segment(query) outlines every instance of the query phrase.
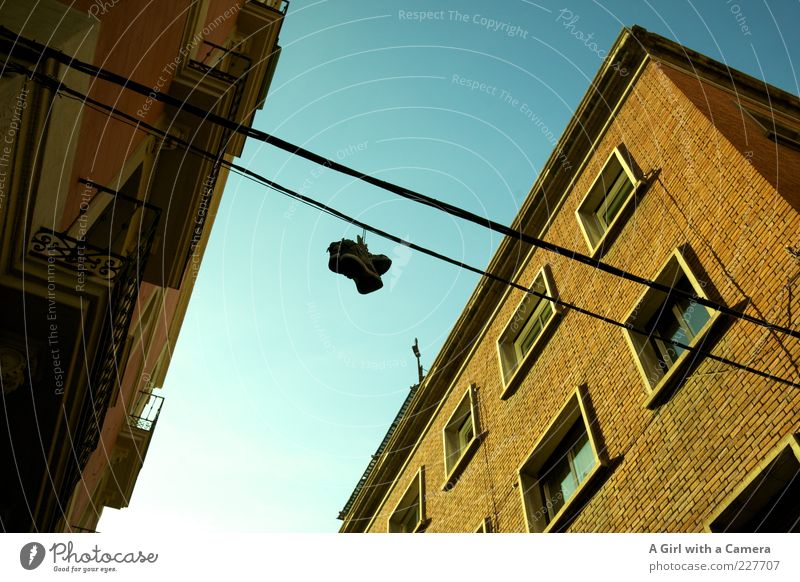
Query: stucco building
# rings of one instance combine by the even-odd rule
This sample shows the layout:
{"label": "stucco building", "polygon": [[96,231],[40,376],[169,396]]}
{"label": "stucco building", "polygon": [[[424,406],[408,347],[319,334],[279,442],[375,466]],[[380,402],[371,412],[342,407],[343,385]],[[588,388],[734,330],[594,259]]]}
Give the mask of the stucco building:
{"label": "stucco building", "polygon": [[503,240],[487,270],[536,292],[532,295],[486,277],[482,278],[424,380],[411,394],[340,516],[342,532],[581,532],[798,531],[800,512],[800,340],[702,304],[720,305],[795,330],[800,304],[800,104],[799,98],[636,26],[621,32],[512,225],[520,231],[679,291],[666,293],[512,238]]}
{"label": "stucco building", "polygon": [[[0,531],[94,531],[104,507],[127,507],[153,435],[163,399],[161,389],[228,174],[221,161],[242,153],[243,137],[157,99],[166,94],[246,126],[263,104],[280,54],[278,37],[288,3],[280,0],[184,0],[150,3],[45,0],[9,2],[0,7],[2,74],[0,78],[0,134],[3,140],[0,158],[0,356],[2,360],[2,411],[0,425]],[[82,72],[77,63],[92,64],[152,88],[152,93],[142,94]],[[130,116],[124,119],[66,92],[67,88]],[[187,142],[213,155],[199,155],[185,146]],[[35,69],[41,76],[32,80],[24,71]],[[160,130],[179,140],[163,139]]]}

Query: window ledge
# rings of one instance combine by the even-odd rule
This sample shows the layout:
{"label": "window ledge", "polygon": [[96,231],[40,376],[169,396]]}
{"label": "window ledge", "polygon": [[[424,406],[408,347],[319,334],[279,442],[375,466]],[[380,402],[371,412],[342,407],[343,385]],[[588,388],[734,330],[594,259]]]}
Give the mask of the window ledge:
{"label": "window ledge", "polygon": [[[685,350],[677,359],[674,365],[670,367],[657,383],[653,387],[648,389],[648,394],[644,404],[646,408],[652,409],[659,403],[661,398],[667,390],[675,384],[679,372],[685,370],[688,362],[698,358],[698,354],[692,351]],[[720,319],[721,313],[718,311],[714,311],[709,320],[688,345],[691,349],[702,343],[703,343],[710,331]],[[644,379],[646,386],[649,385],[649,381],[645,375]]]}
{"label": "window ledge", "polygon": [[453,489],[460,476],[487,433],[486,430],[471,440],[464,449],[464,451],[447,474],[444,482],[441,488],[444,491],[449,491]]}
{"label": "window ledge", "polygon": [[[503,400],[507,399],[514,394],[522,380],[526,375],[533,362],[544,347],[544,345],[552,334],[554,328],[563,315],[564,310],[561,306],[554,304],[553,307],[554,311],[553,315],[550,319],[543,327],[539,337],[535,340],[527,354],[519,363],[509,379],[504,384],[504,388],[499,397]],[[502,363],[501,365],[501,376],[502,374]]]}
{"label": "window ledge", "polygon": [[549,533],[562,524],[566,516],[570,514],[570,508],[574,506],[577,501],[581,498],[583,493],[596,479],[600,471],[605,465],[605,461],[601,458],[596,461],[594,466],[586,477],[578,487],[570,499],[566,502],[555,516],[547,525],[541,533]]}

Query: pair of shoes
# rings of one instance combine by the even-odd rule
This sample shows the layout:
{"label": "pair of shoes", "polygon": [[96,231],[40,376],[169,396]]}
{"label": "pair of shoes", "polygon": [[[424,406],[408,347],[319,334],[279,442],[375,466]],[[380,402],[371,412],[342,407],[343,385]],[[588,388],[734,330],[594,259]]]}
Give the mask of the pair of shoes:
{"label": "pair of shoes", "polygon": [[329,245],[328,250],[330,256],[328,264],[330,270],[354,280],[359,294],[366,294],[376,291],[383,286],[381,275],[385,274],[391,266],[391,260],[385,255],[374,255],[369,252],[362,238],[358,236],[355,242],[349,239],[343,239],[339,242],[334,242]]}

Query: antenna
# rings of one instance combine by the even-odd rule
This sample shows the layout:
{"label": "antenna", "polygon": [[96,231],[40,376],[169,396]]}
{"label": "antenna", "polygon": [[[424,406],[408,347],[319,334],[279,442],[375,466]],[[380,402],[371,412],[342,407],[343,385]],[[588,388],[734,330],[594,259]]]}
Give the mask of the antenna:
{"label": "antenna", "polygon": [[418,372],[419,380],[420,384],[424,379],[423,370],[420,360],[421,356],[419,349],[418,343],[418,339],[415,337],[414,343],[411,348],[413,353],[417,360]]}

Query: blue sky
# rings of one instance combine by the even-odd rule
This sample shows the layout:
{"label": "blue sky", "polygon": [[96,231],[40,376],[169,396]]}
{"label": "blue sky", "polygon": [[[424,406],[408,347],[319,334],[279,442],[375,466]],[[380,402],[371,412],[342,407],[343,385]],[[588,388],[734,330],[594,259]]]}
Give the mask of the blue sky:
{"label": "blue sky", "polygon": [[[106,509],[98,529],[103,532],[193,529],[197,531],[337,531],[336,518],[417,375],[411,345],[418,336],[425,368],[432,363],[479,278],[369,234],[370,251],[388,254],[394,262],[381,291],[361,297],[351,281],[328,272],[326,248],[331,241],[360,234],[357,229],[234,176],[230,177],[164,388],[165,405],[129,508],[121,511]],[[512,0],[494,3],[473,1],[293,0],[281,34],[282,54],[267,103],[256,119],[256,127],[366,172],[509,224],[602,62],[595,49],[571,33],[578,30],[606,51],[624,26],[638,24],[796,94],[800,51],[791,24],[800,21],[799,2],[667,1],[564,2]],[[403,238],[483,268],[500,241],[494,234],[323,169],[259,143],[248,142],[241,164]],[[418,10],[439,13],[424,21],[412,16]]]}

